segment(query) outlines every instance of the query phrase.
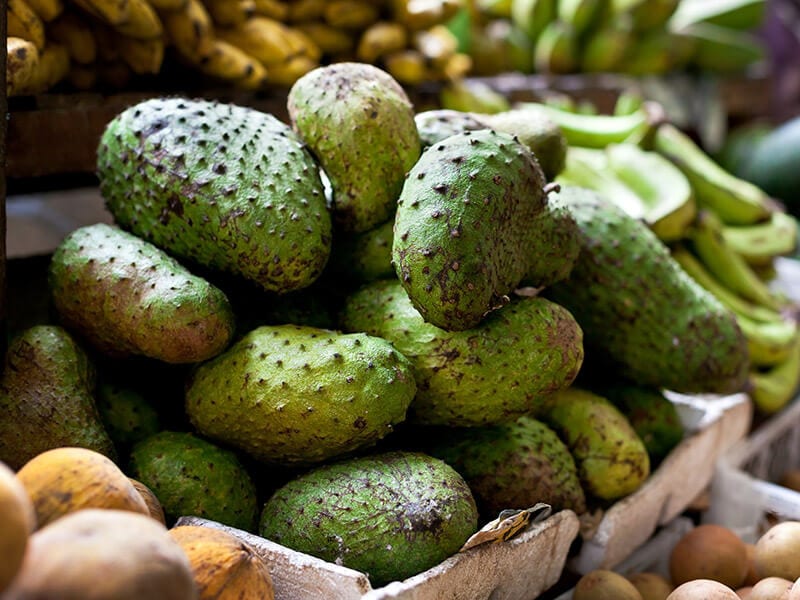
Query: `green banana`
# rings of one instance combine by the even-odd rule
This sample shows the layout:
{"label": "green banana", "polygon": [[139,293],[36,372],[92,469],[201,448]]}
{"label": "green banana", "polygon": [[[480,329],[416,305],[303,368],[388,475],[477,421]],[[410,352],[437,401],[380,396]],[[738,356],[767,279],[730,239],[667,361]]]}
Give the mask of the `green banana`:
{"label": "green banana", "polygon": [[540,34],[550,22],[554,20],[557,12],[557,7],[556,0],[512,0],[510,12],[512,23],[524,31],[532,42],[535,42]]}
{"label": "green banana", "polygon": [[506,18],[507,19],[511,17],[511,12],[512,0],[476,0],[475,4],[480,13],[496,17]]}
{"label": "green banana", "polygon": [[619,94],[615,102],[613,112],[614,116],[621,116],[631,114],[642,107],[644,100],[642,93],[638,90],[630,89],[626,89]]}
{"label": "green banana", "polygon": [[671,242],[682,238],[696,216],[696,205],[692,189],[685,175],[667,159],[655,152],[644,150],[633,143],[610,144],[605,150],[609,166],[619,179],[636,193],[645,206],[643,219],[653,231],[662,241]]}
{"label": "green banana", "polygon": [[747,31],[739,31],[707,23],[698,23],[679,29],[678,33],[691,42],[693,46],[692,63],[701,69],[721,73],[737,73],[746,70],[750,65],[765,60],[767,56],[765,47],[755,35]]}
{"label": "green banana", "polygon": [[769,264],[777,256],[790,254],[797,248],[798,232],[798,222],[796,218],[786,213],[775,210],[768,221],[748,226],[724,226],[721,231],[725,242],[751,265],[762,265]]}
{"label": "green banana", "polygon": [[614,72],[635,43],[635,37],[631,27],[625,25],[623,20],[605,25],[590,33],[582,48],[581,55],[581,70],[588,73],[607,72]]}
{"label": "green banana", "polygon": [[647,33],[640,37],[635,43],[632,50],[628,54],[629,59],[624,61],[618,66],[622,72],[633,75],[651,75],[662,74],[685,66],[693,56],[694,40],[684,35],[659,29]]}
{"label": "green banana", "polygon": [[763,191],[754,185],[727,172],[715,162],[687,135],[670,123],[663,123],[653,134],[653,149],[670,159],[687,177],[694,191],[698,206],[708,208],[718,215],[724,223],[732,225],[750,225],[769,217],[771,213],[769,199]]}
{"label": "green banana", "polygon": [[766,0],[682,0],[669,22],[669,27],[678,29],[699,23],[705,23],[745,31],[755,30],[762,24],[766,10]]}
{"label": "green banana", "polygon": [[710,211],[701,210],[698,214],[690,235],[695,253],[718,281],[739,295],[751,301],[776,310],[781,310],[785,302],[772,292],[745,260],[726,243],[722,234],[722,223],[718,217]]}
{"label": "green banana", "polygon": [[749,357],[752,365],[760,367],[774,366],[785,360],[793,350],[800,333],[796,322],[789,319],[784,319],[780,321],[765,323],[759,323],[740,315],[736,315],[737,321],[747,341]]}
{"label": "green banana", "polygon": [[632,17],[635,31],[648,31],[663,27],[670,19],[678,7],[680,0],[611,0],[610,15],[612,20],[628,15]]}
{"label": "green banana", "polygon": [[787,405],[794,397],[800,384],[800,339],[796,339],[792,349],[784,361],[765,372],[757,371],[752,372],[750,376],[750,396],[757,411],[766,415],[775,414]]}
{"label": "green banana", "polygon": [[536,72],[551,74],[567,74],[575,71],[578,66],[578,46],[575,32],[571,25],[560,20],[556,20],[549,23],[541,32],[536,41],[534,48],[534,68]]}
{"label": "green banana", "polygon": [[607,9],[610,0],[559,0],[557,9],[558,15],[558,19],[571,25],[577,36],[581,36],[592,27],[594,23],[598,22],[605,13]]}

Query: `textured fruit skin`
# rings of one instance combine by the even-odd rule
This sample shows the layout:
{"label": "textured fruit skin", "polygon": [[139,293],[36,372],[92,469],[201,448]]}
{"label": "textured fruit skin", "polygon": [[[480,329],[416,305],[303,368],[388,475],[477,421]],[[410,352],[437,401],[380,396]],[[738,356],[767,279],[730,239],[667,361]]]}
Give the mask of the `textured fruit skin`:
{"label": "textured fruit skin", "polygon": [[484,115],[480,116],[465,112],[449,109],[433,109],[424,111],[415,114],[415,121],[422,144],[423,150],[455,134],[487,128],[487,123],[483,119]]}
{"label": "textured fruit skin", "polygon": [[605,398],[575,387],[555,393],[551,406],[540,418],[557,433],[572,453],[583,488],[589,494],[603,500],[616,500],[638,489],[650,473],[649,457],[643,443],[624,415]]}
{"label": "textured fruit skin", "polygon": [[247,471],[233,452],[186,432],[162,431],[136,444],[131,451],[129,469],[131,476],[148,486],[160,501],[168,523],[183,515],[199,516],[248,531],[254,530],[258,510],[255,485]]}
{"label": "textured fruit skin", "polygon": [[426,150],[408,174],[399,199],[395,222],[392,254],[397,274],[414,305],[428,322],[446,330],[462,330],[476,326],[486,314],[504,304],[507,296],[527,273],[529,261],[528,252],[535,255],[537,232],[530,227],[547,202],[543,189],[546,179],[530,151],[509,135],[484,129],[451,136]]}
{"label": "textured fruit skin", "polygon": [[116,447],[128,449],[132,444],[153,434],[162,429],[161,418],[155,408],[139,393],[131,388],[115,385],[108,382],[102,382],[97,385],[96,396],[98,410],[102,421]]}
{"label": "textured fruit skin", "polygon": [[367,573],[374,588],[394,580],[401,580],[432,567],[456,552],[477,527],[478,513],[470,490],[461,476],[444,462],[422,453],[396,451],[347,460],[313,469],[279,488],[265,504],[260,520],[260,534],[268,539],[302,552]]}
{"label": "textured fruit skin", "polygon": [[74,230],[63,240],[54,253],[49,267],[48,280],[54,305],[62,323],[66,328],[79,334],[100,351],[113,356],[141,355],[170,363],[191,363],[206,360],[221,352],[231,340],[234,330],[234,315],[227,298],[223,292],[202,278],[193,275],[178,262],[162,250],[130,233],[102,222]]}
{"label": "textured fruit skin", "polygon": [[274,600],[274,593],[271,575],[267,564],[253,548],[229,532],[209,527],[197,526],[178,526],[169,530],[169,534],[181,547],[188,557],[199,593],[199,600],[217,600],[227,598],[239,600]]}
{"label": "textured fruit skin", "polygon": [[544,295],[570,310],[583,329],[587,352],[617,369],[634,382],[687,393],[732,393],[743,389],[748,375],[749,361],[745,339],[732,314],[687,275],[669,254],[669,250],[642,222],[632,218],[591,190],[563,185],[555,201],[550,194],[549,200],[564,203],[571,211],[579,227],[581,252],[569,278],[546,289]]}
{"label": "textured fruit skin", "polygon": [[547,287],[568,278],[580,254],[579,229],[575,220],[568,208],[557,202],[548,200],[547,206],[535,219],[532,229],[537,232],[539,240],[535,251],[529,254],[529,266],[526,274],[521,282],[522,287],[528,285],[539,288]]}
{"label": "textured fruit skin", "polygon": [[189,383],[186,395],[186,410],[194,426],[203,434],[238,448],[264,462],[291,465],[311,464],[371,445],[390,433],[394,425],[404,420],[407,409],[417,390],[409,361],[386,340],[363,334],[345,334],[307,326],[281,325],[259,327],[247,334],[223,354],[199,367]]}
{"label": "textured fruit skin", "polygon": [[173,256],[244,277],[261,285],[265,290],[282,293],[307,286],[319,276],[327,260],[331,244],[332,226],[317,163],[291,128],[271,115],[249,108],[201,100],[158,98],[140,102],[117,115],[106,127],[98,147],[97,172],[103,197],[117,224],[168,252]]}
{"label": "textured fruit skin", "polygon": [[35,325],[21,332],[10,342],[5,359],[5,365],[0,385],[0,412],[4,415],[0,422],[0,459],[14,469],[18,469],[29,460],[45,450],[62,446],[82,446],[114,458],[116,451],[100,419],[93,396],[95,388],[95,368],[86,353],[66,330],[57,325]]}
{"label": "textured fruit skin", "polygon": [[544,502],[551,505],[554,511],[569,509],[581,515],[586,509],[585,496],[579,480],[574,459],[565,445],[551,429],[542,422],[527,416],[523,416],[513,422],[486,427],[436,429],[428,434],[421,430],[425,451],[449,464],[462,475],[472,491],[481,514],[486,520],[494,518],[504,509],[520,509],[534,506],[538,502]]}
{"label": "textured fruit skin", "polygon": [[9,467],[0,461],[0,530],[4,531],[0,539],[0,554],[3,558],[0,568],[0,595],[7,588],[21,567],[30,535],[36,527],[36,518],[32,503],[24,487]]}
{"label": "textured fruit skin", "polygon": [[583,362],[582,331],[567,310],[542,298],[518,298],[493,313],[477,327],[466,331],[449,332],[426,322],[412,305],[399,280],[376,281],[364,286],[347,298],[340,315],[340,324],[345,331],[361,331],[387,339],[411,361],[418,390],[409,412],[409,421],[431,425],[466,426],[485,425],[512,420],[519,416],[540,410],[551,393],[571,385]]}
{"label": "textured fruit skin", "polygon": [[368,230],[385,221],[393,214],[405,175],[419,157],[421,148],[412,105],[406,93],[393,77],[386,72],[369,64],[342,62],[314,69],[296,81],[289,91],[287,105],[293,128],[308,145],[329,177],[333,191],[333,214],[336,225],[345,231],[359,233]]}
{"label": "textured fruit skin", "polygon": [[359,283],[373,281],[378,279],[395,278],[396,274],[392,262],[392,249],[394,220],[390,219],[376,227],[362,233],[349,236],[343,236],[334,242],[329,267],[330,271],[336,274],[336,278],[342,278]]}

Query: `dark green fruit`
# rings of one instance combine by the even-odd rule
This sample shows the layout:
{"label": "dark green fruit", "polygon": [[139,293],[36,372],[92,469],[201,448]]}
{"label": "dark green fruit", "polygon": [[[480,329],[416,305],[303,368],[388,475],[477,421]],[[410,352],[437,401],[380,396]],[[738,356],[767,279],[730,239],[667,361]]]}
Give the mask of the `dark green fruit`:
{"label": "dark green fruit", "polygon": [[275,492],[265,505],[261,516],[259,533],[266,538],[288,547],[368,574],[373,587],[382,586],[391,581],[404,579],[434,566],[456,552],[477,527],[477,510],[469,488],[460,475],[444,462],[421,453],[399,451],[351,459],[317,468],[291,481]]}
{"label": "dark green fruit", "polygon": [[328,268],[337,278],[358,283],[373,281],[378,279],[395,278],[396,274],[392,262],[392,250],[394,219],[390,219],[382,224],[365,232],[348,236],[340,236],[334,243]]}
{"label": "dark green fruit", "polygon": [[102,381],[97,387],[96,395],[97,399],[97,405],[101,418],[111,438],[119,448],[128,447],[137,442],[156,433],[162,428],[160,416],[154,407],[138,391],[125,387]]}
{"label": "dark green fruit", "polygon": [[483,118],[486,115],[480,115],[449,109],[432,109],[415,114],[415,121],[424,150],[425,149],[455,134],[487,128],[488,126]]}

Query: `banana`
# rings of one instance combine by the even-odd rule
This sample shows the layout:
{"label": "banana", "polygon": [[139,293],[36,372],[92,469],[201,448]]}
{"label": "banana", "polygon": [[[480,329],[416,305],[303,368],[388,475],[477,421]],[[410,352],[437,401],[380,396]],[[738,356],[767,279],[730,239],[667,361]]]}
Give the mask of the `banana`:
{"label": "banana", "polygon": [[39,54],[39,59],[25,87],[19,91],[25,95],[42,93],[49,90],[66,77],[70,69],[69,54],[65,46],[54,42],[47,44]]}
{"label": "banana", "polygon": [[637,76],[663,74],[682,66],[689,60],[691,53],[686,50],[691,48],[693,42],[689,38],[663,30],[656,30],[647,33],[640,37],[634,44],[626,60],[621,61],[617,66],[624,73]]}
{"label": "banana", "polygon": [[6,91],[8,97],[19,95],[21,91],[26,89],[39,62],[39,53],[36,47],[32,42],[16,37],[7,37],[6,41],[7,49],[6,76]]}
{"label": "banana", "polygon": [[441,108],[478,113],[491,114],[510,110],[510,104],[504,95],[498,92],[487,83],[479,80],[463,79],[449,82],[441,88],[439,95],[439,101]]}
{"label": "banana", "polygon": [[318,62],[322,55],[322,51],[312,38],[299,29],[290,27],[287,32],[287,42],[293,56],[301,56],[306,58],[313,62]]}
{"label": "banana", "polygon": [[64,11],[64,3],[60,0],[26,0],[31,9],[43,20],[41,21],[49,22],[58,17]]}
{"label": "banana", "polygon": [[325,10],[326,0],[294,0],[288,4],[288,9],[287,22],[292,23],[322,20]]}
{"label": "banana", "polygon": [[87,22],[77,14],[73,12],[66,12],[47,26],[47,38],[62,44],[66,47],[73,62],[82,65],[94,63],[97,58],[97,45],[91,28]]}
{"label": "banana", "polygon": [[750,376],[750,395],[756,410],[765,415],[775,414],[787,405],[794,397],[800,383],[800,340],[796,340],[790,353],[784,361],[765,372],[757,371],[752,372]]}
{"label": "banana", "polygon": [[570,24],[576,36],[580,37],[586,32],[596,23],[602,21],[611,0],[559,0],[557,8],[558,19],[566,23]]}
{"label": "banana", "polygon": [[276,0],[255,0],[255,14],[280,21],[285,21],[288,19],[289,11],[289,7],[287,3]]}
{"label": "banana", "polygon": [[129,8],[129,16],[127,20],[120,24],[114,25],[114,29],[123,36],[143,40],[150,40],[162,37],[164,32],[162,23],[156,12],[147,0],[128,0]]}
{"label": "banana", "polygon": [[269,81],[275,84],[289,87],[302,76],[318,66],[316,61],[304,55],[296,55],[283,63],[275,65],[271,65],[269,69]]}
{"label": "banana", "polygon": [[104,85],[114,89],[124,89],[128,86],[133,76],[133,74],[129,66],[121,60],[98,63],[97,67],[98,71],[98,78]]}
{"label": "banana", "polygon": [[266,69],[259,61],[240,49],[220,39],[214,38],[211,53],[197,60],[196,64],[203,73],[219,79],[233,82],[239,80],[243,80],[251,76],[253,71],[261,72]]}
{"label": "banana", "polygon": [[719,73],[740,73],[753,64],[764,60],[768,57],[765,46],[753,33],[745,31],[739,31],[707,23],[699,23],[679,29],[678,33],[693,45],[692,63],[702,69]]}
{"label": "banana", "polygon": [[165,48],[164,40],[162,38],[146,39],[140,39],[124,36],[119,36],[117,41],[122,59],[131,69],[134,73],[139,75],[159,73],[163,61]]}
{"label": "banana", "polygon": [[462,79],[468,75],[471,71],[473,63],[470,55],[465,53],[458,52],[449,57],[446,61],[444,65],[438,66],[436,73],[443,79],[451,81],[457,81]]}
{"label": "banana", "polygon": [[214,24],[223,27],[233,27],[241,24],[247,21],[255,12],[255,0],[204,0],[205,7],[210,15]]}
{"label": "banana", "polygon": [[640,91],[633,89],[624,89],[618,96],[615,102],[613,112],[614,116],[620,116],[632,114],[643,106],[644,98]]}
{"label": "banana", "polygon": [[336,55],[352,51],[355,47],[355,41],[352,33],[337,29],[325,23],[319,22],[308,22],[295,24],[293,28],[301,31],[314,41],[321,51],[327,55]]}
{"label": "banana", "polygon": [[388,22],[379,22],[372,25],[362,33],[357,46],[356,55],[359,61],[370,63],[376,63],[378,59],[390,53],[402,50],[407,46],[408,42],[407,30],[400,23]]}
{"label": "banana", "polygon": [[148,0],[150,4],[157,12],[166,11],[175,11],[184,9],[188,0]]}
{"label": "banana", "polygon": [[712,211],[701,210],[690,233],[690,237],[694,251],[714,277],[733,292],[751,301],[776,310],[780,310],[785,302],[772,292],[740,255],[735,252],[725,241],[722,234],[722,222]]}
{"label": "banana", "polygon": [[749,357],[752,365],[760,367],[775,366],[786,359],[795,345],[800,334],[796,321],[788,319],[764,323],[756,322],[737,314],[736,319],[747,341]]}
{"label": "banana", "polygon": [[590,33],[588,38],[584,43],[581,50],[580,65],[581,70],[588,73],[607,72],[614,72],[625,56],[629,55],[631,49],[635,43],[635,37],[628,21],[621,19],[612,23],[606,24]]}
{"label": "banana", "polygon": [[95,42],[98,63],[119,63],[124,65],[121,60],[120,52],[116,40],[118,35],[111,27],[96,19],[88,20]]}
{"label": "banana", "polygon": [[611,170],[642,199],[645,206],[643,219],[653,231],[662,241],[671,242],[682,238],[695,218],[696,208],[693,192],[687,178],[668,160],[659,154],[651,151],[647,151],[634,144],[610,144],[605,150]]}
{"label": "banana", "polygon": [[447,63],[450,58],[457,53],[458,43],[454,35],[443,25],[438,25],[429,29],[416,32],[413,36],[413,47],[419,51],[434,70],[438,69]]}
{"label": "banana", "polygon": [[294,53],[289,43],[289,27],[277,21],[264,17],[256,16],[233,28],[220,28],[215,32],[218,38],[236,47],[255,58],[266,67],[288,60]]}
{"label": "banana", "polygon": [[78,90],[90,90],[96,87],[98,79],[98,73],[96,65],[87,65],[72,63],[68,74],[67,79],[71,87]]}
{"label": "banana", "polygon": [[678,29],[700,23],[706,23],[743,31],[751,31],[756,29],[762,24],[766,11],[766,0],[682,0],[669,21],[669,28]]}
{"label": "banana", "polygon": [[20,38],[32,42],[39,51],[43,50],[45,43],[45,29],[43,21],[33,10],[25,0],[8,0],[7,5],[7,13],[8,17],[7,32],[8,36]]}
{"label": "banana", "polygon": [[356,0],[331,0],[326,5],[323,17],[326,22],[333,27],[342,29],[363,30],[378,21],[380,15],[379,8],[375,3]]}
{"label": "banana", "polygon": [[768,221],[748,226],[722,226],[722,234],[725,242],[751,265],[769,265],[775,257],[790,254],[797,248],[798,230],[798,223],[796,217],[780,211],[774,211]]}
{"label": "banana", "polygon": [[75,4],[104,23],[114,26],[124,23],[129,19],[130,9],[128,0],[74,0]]}
{"label": "banana", "polygon": [[630,15],[635,31],[649,31],[664,27],[678,8],[680,0],[610,0],[610,19],[613,20]]}
{"label": "banana", "polygon": [[396,80],[402,84],[412,86],[419,85],[428,79],[428,71],[424,57],[418,50],[402,50],[386,55],[383,60],[386,69]]}
{"label": "banana", "polygon": [[578,67],[579,61],[577,36],[570,24],[559,20],[554,20],[545,27],[537,38],[534,47],[534,67],[536,72],[551,74],[566,74],[575,71]]}
{"label": "banana", "polygon": [[512,0],[475,0],[475,7],[480,14],[489,16],[495,18],[510,19],[511,15],[511,10]]}
{"label": "banana", "polygon": [[391,6],[392,8],[393,20],[402,24],[412,30],[428,29],[436,25],[445,23],[455,16],[462,7],[461,0],[392,0]]}
{"label": "banana", "polygon": [[699,207],[705,207],[717,214],[724,223],[732,225],[749,225],[769,218],[771,213],[769,200],[766,194],[756,186],[727,172],[709,157],[690,137],[671,124],[667,123],[658,127],[653,137],[653,148],[671,160],[687,177],[693,189]]}
{"label": "banana", "polygon": [[186,5],[181,11],[169,11],[161,13],[162,22],[170,42],[174,45],[180,55],[191,61],[196,62],[212,53],[214,36],[213,25],[209,14],[200,0],[188,0]]}
{"label": "banana", "polygon": [[557,5],[556,0],[512,0],[511,13],[512,22],[525,33],[534,45],[537,39],[546,26],[553,21],[557,13]]}

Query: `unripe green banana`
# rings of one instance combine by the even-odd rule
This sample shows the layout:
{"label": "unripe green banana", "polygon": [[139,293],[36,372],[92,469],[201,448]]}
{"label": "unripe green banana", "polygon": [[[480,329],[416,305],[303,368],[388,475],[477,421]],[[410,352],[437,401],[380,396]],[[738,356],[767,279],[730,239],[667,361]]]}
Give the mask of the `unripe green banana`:
{"label": "unripe green banana", "polygon": [[585,32],[601,19],[608,7],[610,0],[559,0],[558,5],[558,19],[571,25],[577,36],[581,36]]}
{"label": "unripe green banana", "polygon": [[709,157],[690,137],[671,124],[667,123],[659,126],[653,138],[653,148],[668,158],[686,175],[694,191],[698,206],[709,208],[726,224],[737,225],[749,225],[770,217],[769,199],[763,191],[754,185],[727,172]]}
{"label": "unripe green banana", "polygon": [[573,72],[577,69],[579,64],[578,43],[576,33],[570,24],[559,20],[555,20],[548,24],[537,38],[534,48],[534,67],[536,72],[552,74],[565,74]]}
{"label": "unripe green banana", "polygon": [[628,15],[632,18],[635,31],[648,31],[663,27],[668,21],[678,7],[680,0],[611,0],[610,16],[612,20]]}
{"label": "unripe green banana", "polygon": [[585,72],[611,72],[616,70],[635,43],[635,37],[630,27],[621,22],[614,22],[603,26],[590,34],[583,46],[581,60],[581,70]]}
{"label": "unripe green banana", "polygon": [[637,110],[641,108],[644,101],[644,98],[641,92],[633,89],[626,90],[623,90],[618,96],[615,102],[613,113],[616,116],[620,116],[632,114]]}
{"label": "unripe green banana", "polygon": [[800,333],[796,322],[787,318],[779,322],[759,323],[741,315],[736,315],[737,322],[746,338],[750,360],[752,365],[760,367],[776,366],[787,358],[795,346]]}
{"label": "unripe green banana", "polygon": [[767,56],[765,45],[751,32],[739,31],[707,23],[700,23],[681,28],[678,32],[693,44],[692,63],[698,67],[705,70],[721,73],[738,73],[747,69],[750,65],[765,60]]}
{"label": "unripe green banana", "polygon": [[755,371],[750,375],[750,396],[757,411],[763,414],[767,415],[776,413],[786,406],[794,397],[800,383],[800,339],[796,339],[791,351],[784,361],[765,372]]}
{"label": "unripe green banana", "polygon": [[744,31],[749,31],[757,29],[763,21],[766,10],[766,0],[682,0],[669,22],[669,27],[678,29],[699,23],[706,23]]}
{"label": "unripe green banana", "polygon": [[790,254],[797,248],[798,232],[798,222],[795,217],[781,211],[774,211],[768,221],[748,226],[723,226],[722,232],[725,242],[751,265],[769,265],[775,257]]}
{"label": "unripe green banana", "polygon": [[511,9],[511,18],[513,23],[523,31],[524,31],[532,42],[536,41],[541,33],[549,23],[553,21],[557,13],[557,5],[556,0],[512,0]]}

